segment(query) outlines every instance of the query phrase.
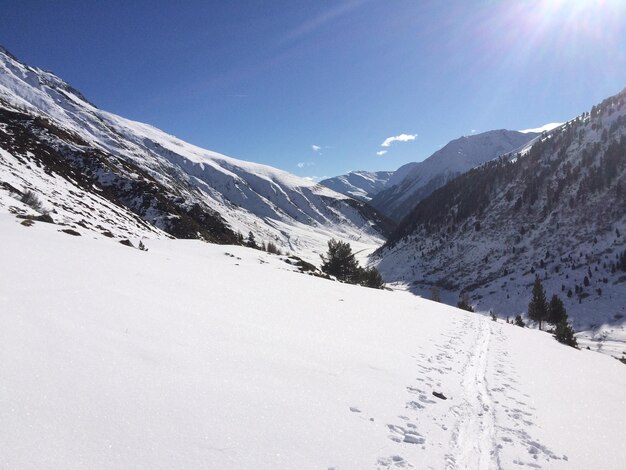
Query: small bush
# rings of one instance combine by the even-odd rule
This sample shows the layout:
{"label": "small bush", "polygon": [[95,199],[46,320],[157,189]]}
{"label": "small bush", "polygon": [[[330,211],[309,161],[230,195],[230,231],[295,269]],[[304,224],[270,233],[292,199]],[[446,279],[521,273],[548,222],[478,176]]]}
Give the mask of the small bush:
{"label": "small bush", "polygon": [[282,254],[281,250],[277,248],[276,244],[270,241],[270,242],[267,243],[266,247],[266,251],[269,253],[280,255],[282,255]]}
{"label": "small bush", "polygon": [[526,326],[520,314],[515,317],[515,325],[516,325],[523,328],[524,327]]}
{"label": "small bush", "polygon": [[21,202],[27,205],[33,209],[38,212],[42,212],[43,208],[43,205],[41,201],[38,197],[34,192],[29,190],[25,190],[22,195]]}
{"label": "small bush", "polygon": [[474,310],[470,302],[469,296],[467,292],[464,292],[461,296],[457,304],[458,309],[462,309],[470,312],[474,312]]}
{"label": "small bush", "polygon": [[437,286],[432,286],[431,291],[431,296],[430,300],[437,302],[441,302],[440,288]]}

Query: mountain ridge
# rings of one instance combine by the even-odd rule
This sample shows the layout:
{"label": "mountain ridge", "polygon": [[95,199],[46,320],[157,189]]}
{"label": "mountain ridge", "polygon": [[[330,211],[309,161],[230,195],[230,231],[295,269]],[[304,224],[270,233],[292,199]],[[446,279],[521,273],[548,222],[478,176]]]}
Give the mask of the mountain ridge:
{"label": "mountain ridge", "polygon": [[[178,237],[206,239],[210,241],[231,242],[237,239],[236,232],[253,232],[260,241],[271,241],[281,247],[315,259],[324,249],[329,238],[345,238],[364,248],[372,249],[379,245],[391,228],[390,221],[362,203],[320,185],[268,166],[239,160],[189,144],[150,125],[129,120],[97,108],[70,85],[52,73],[24,64],[5,52],[0,52],[0,105],[5,110],[4,128],[22,126],[19,137],[35,145],[45,141],[48,147],[43,154],[56,153],[56,164],[69,166],[61,174],[43,170],[41,178],[47,179],[38,194],[51,206],[73,206],[61,200],[71,198],[68,191],[61,195],[47,189],[59,177],[65,181],[57,186],[63,187],[72,172],[80,173],[101,162],[84,175],[100,195],[115,194],[109,201],[131,212],[128,219],[138,216],[154,226],[156,230],[138,231],[136,236],[152,236],[161,230]],[[5,144],[22,153],[0,161],[0,180],[10,180],[23,188],[38,189],[29,166],[46,165],[47,160],[31,155],[27,147],[16,145],[15,136],[5,134]],[[90,214],[74,215],[66,209],[63,216],[70,222],[93,219],[91,225],[102,225],[94,208]],[[5,204],[15,204],[9,200],[20,195],[4,191]]]}
{"label": "mountain ridge", "polygon": [[371,202],[372,205],[397,222],[401,221],[415,206],[418,202],[455,177],[485,162],[517,149],[536,138],[539,134],[498,129],[468,136],[463,136],[453,140],[421,162],[406,165],[400,168],[405,174],[389,183],[388,187],[375,195]]}
{"label": "mountain ridge", "polygon": [[[459,293],[466,292],[476,307],[484,311],[493,310],[502,315],[524,314],[535,275],[539,275],[549,295],[557,294],[563,299],[576,329],[590,338],[613,339],[616,355],[626,341],[626,303],[626,276],[615,269],[619,257],[626,248],[626,89],[541,137],[522,151],[505,155],[473,169],[438,189],[418,204],[378,252],[378,266],[386,280],[400,284],[426,295],[433,285],[449,291],[448,302],[455,303]],[[593,347],[604,348],[600,342]]]}

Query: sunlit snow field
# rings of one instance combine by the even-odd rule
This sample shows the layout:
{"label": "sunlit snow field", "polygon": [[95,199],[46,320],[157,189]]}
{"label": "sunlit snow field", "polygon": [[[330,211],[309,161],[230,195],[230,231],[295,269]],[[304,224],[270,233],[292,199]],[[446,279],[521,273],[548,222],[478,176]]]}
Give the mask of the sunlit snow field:
{"label": "sunlit snow field", "polygon": [[41,223],[25,228],[13,215],[0,214],[0,468],[33,469],[256,469],[477,468],[623,469],[623,441],[626,434],[626,367],[612,357],[560,345],[550,335],[509,325],[400,292],[381,291],[325,280],[296,272],[282,258],[246,248],[177,240],[145,240],[146,253],[83,230],[81,238],[58,232],[59,226]]}

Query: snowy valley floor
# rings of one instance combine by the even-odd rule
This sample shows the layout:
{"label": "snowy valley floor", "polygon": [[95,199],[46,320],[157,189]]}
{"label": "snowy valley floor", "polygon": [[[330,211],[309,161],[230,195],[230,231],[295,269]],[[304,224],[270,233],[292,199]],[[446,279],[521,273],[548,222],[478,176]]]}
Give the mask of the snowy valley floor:
{"label": "snowy valley floor", "polygon": [[[518,328],[399,292],[378,291],[298,274],[279,257],[239,247],[210,245],[195,241],[148,240],[146,253],[84,231],[81,238],[58,232],[59,226],[40,223],[24,228],[15,217],[2,213],[0,220],[0,469],[366,469],[408,468],[425,469],[624,469],[623,446],[626,433],[626,366],[606,355],[562,346],[545,333]],[[444,393],[446,400],[435,397],[432,392]]]}

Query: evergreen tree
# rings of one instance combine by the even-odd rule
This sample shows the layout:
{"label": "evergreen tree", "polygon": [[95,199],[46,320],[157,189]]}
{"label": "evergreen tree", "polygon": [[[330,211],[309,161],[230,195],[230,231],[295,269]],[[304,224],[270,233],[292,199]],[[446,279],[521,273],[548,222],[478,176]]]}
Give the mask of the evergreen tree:
{"label": "evergreen tree", "polygon": [[469,295],[466,291],[461,296],[457,304],[458,309],[462,309],[470,312],[474,312],[474,310],[470,302]]}
{"label": "evergreen tree", "polygon": [[382,289],[384,285],[383,279],[377,269],[373,267],[368,268],[360,269],[359,276],[359,284],[363,286],[373,288]]}
{"label": "evergreen tree", "polygon": [[349,243],[332,239],[328,241],[328,251],[326,255],[321,255],[323,262],[321,268],[324,273],[334,276],[338,279],[345,282],[356,283],[359,279],[359,265],[355,258]]}
{"label": "evergreen tree", "polygon": [[269,241],[266,246],[266,250],[269,254],[270,253],[281,255],[282,254],[280,249],[277,248],[276,244],[270,241]]}
{"label": "evergreen tree", "polygon": [[246,240],[246,246],[252,248],[258,249],[259,248],[255,240],[255,238],[254,234],[250,231]]}
{"label": "evergreen tree", "polygon": [[243,237],[242,233],[238,231],[236,235],[236,239],[237,243],[238,244],[243,246],[245,243],[244,237]]}
{"label": "evergreen tree", "polygon": [[626,249],[619,257],[618,259],[617,268],[623,271],[626,271]]}
{"label": "evergreen tree", "polygon": [[441,302],[440,288],[437,286],[432,286],[431,291],[431,296],[430,300],[437,302]]}
{"label": "evergreen tree", "polygon": [[574,335],[574,332],[567,319],[566,315],[556,326],[555,333],[554,335],[557,340],[562,343],[570,346],[576,348],[578,347],[577,341]]}
{"label": "evergreen tree", "polygon": [[538,275],[537,277],[536,275],[533,287],[531,300],[528,306],[528,315],[529,319],[539,322],[539,329],[541,329],[542,321],[546,320],[547,316],[547,304],[544,290]]}
{"label": "evergreen tree", "polygon": [[564,318],[567,318],[567,314],[563,303],[559,297],[555,293],[552,297],[550,302],[548,306],[547,317],[547,322],[556,325]]}
{"label": "evergreen tree", "polygon": [[515,317],[515,325],[519,326],[520,327],[525,327],[525,324],[520,314]]}

